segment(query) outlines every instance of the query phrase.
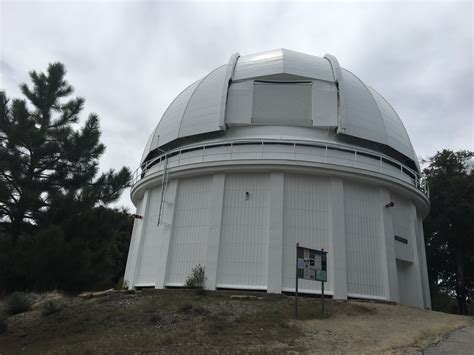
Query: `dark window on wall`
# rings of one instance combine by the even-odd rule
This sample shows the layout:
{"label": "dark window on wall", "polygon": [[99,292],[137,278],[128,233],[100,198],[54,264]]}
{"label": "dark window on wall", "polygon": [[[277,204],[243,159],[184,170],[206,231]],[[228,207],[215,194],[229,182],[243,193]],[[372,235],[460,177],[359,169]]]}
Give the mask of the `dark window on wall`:
{"label": "dark window on wall", "polygon": [[312,86],[310,82],[306,83],[288,83],[266,82],[256,82],[254,84],[253,112],[252,117],[252,123],[270,125],[289,125],[312,126]]}

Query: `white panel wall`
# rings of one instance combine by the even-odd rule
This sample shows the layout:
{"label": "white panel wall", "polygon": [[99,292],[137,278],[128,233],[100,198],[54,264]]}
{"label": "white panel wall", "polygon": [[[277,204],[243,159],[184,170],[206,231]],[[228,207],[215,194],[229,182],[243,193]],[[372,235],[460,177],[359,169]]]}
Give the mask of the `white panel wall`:
{"label": "white panel wall", "polygon": [[252,107],[253,93],[253,81],[245,81],[241,82],[232,83],[229,88],[228,95],[228,99],[226,109],[226,124],[251,124]]}
{"label": "white panel wall", "polygon": [[312,126],[312,119],[311,115],[312,109],[312,91],[311,84],[305,83],[291,83],[285,84],[265,83],[255,82],[254,89],[253,108],[252,123],[271,125]]}
{"label": "white panel wall", "polygon": [[[329,250],[329,243],[328,238],[330,205],[329,200],[330,182],[329,178],[320,177],[305,175],[299,175],[287,174],[285,178],[284,201],[283,265],[283,279],[282,284],[283,290],[294,291],[295,285],[295,271],[296,243],[299,242],[301,246],[316,249],[322,249]],[[304,280],[299,280],[299,288],[300,292],[319,292],[320,288],[320,282]],[[331,283],[325,284],[325,290],[332,291],[333,287]]]}
{"label": "white panel wall", "polygon": [[336,84],[334,83],[317,80],[313,81],[312,100],[313,103],[312,114],[313,125],[319,127],[335,127],[338,125],[337,118],[338,101]]}
{"label": "white panel wall", "polygon": [[421,292],[421,288],[418,283],[419,279],[416,274],[416,269],[414,264],[412,263],[397,259],[396,261],[398,278],[400,303],[406,305],[423,308],[422,297],[423,296],[417,293]]}
{"label": "white panel wall", "polygon": [[424,238],[422,219],[421,215],[417,213],[416,224],[416,235],[418,255],[422,284],[423,297],[424,307],[431,309],[431,304],[429,283],[427,266],[426,257],[426,252]]}
{"label": "white panel wall", "polygon": [[413,228],[410,204],[407,200],[396,195],[392,194],[390,199],[394,202],[394,206],[391,208],[393,224],[393,237],[398,236],[408,240],[408,244],[405,244],[399,241],[395,240],[395,256],[399,259],[411,262],[414,262],[413,245],[416,242],[413,238],[412,228]]}
{"label": "white panel wall", "polygon": [[[127,259],[125,272],[124,279],[128,284],[129,288],[133,288],[133,282],[137,260],[137,254],[141,237],[143,224],[143,219],[135,219],[134,222]],[[144,200],[144,196],[137,201],[136,215],[143,215],[144,211],[144,206],[143,202]]]}
{"label": "white panel wall", "polygon": [[179,181],[175,210],[173,231],[170,243],[170,250],[168,266],[168,272],[166,280],[166,285],[171,286],[176,286],[183,285],[192,268],[198,264],[205,265],[205,257],[207,236],[209,229],[209,221],[208,214],[212,176],[203,176],[187,179],[183,179]]}
{"label": "white panel wall", "polygon": [[[216,287],[222,287],[256,289],[266,289],[267,283],[267,266],[269,219],[269,174],[228,174],[225,181],[222,225],[217,275],[217,282]],[[250,194],[246,200],[246,192]]]}
{"label": "white panel wall", "polygon": [[352,183],[345,181],[344,185],[346,246],[348,295],[354,297],[362,295],[385,298],[384,263],[382,249],[384,246],[382,238],[384,237],[381,212],[384,207],[379,197],[379,192],[377,188],[372,187],[365,185]]}
{"label": "white panel wall", "polygon": [[159,245],[158,220],[159,209],[161,197],[161,187],[156,187],[149,191],[147,211],[145,213],[143,222],[144,224],[143,239],[141,249],[139,252],[138,261],[138,276],[134,285],[141,286],[154,286],[157,272],[157,258]]}

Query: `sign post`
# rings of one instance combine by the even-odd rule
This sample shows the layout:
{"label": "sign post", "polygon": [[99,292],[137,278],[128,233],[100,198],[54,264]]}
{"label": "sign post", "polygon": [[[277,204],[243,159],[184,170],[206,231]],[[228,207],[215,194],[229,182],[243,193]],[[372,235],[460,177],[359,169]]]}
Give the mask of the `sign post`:
{"label": "sign post", "polygon": [[295,319],[297,319],[298,313],[298,277],[298,255],[299,243],[297,243],[296,254],[296,265],[295,290]]}
{"label": "sign post", "polygon": [[296,267],[295,290],[295,319],[297,319],[298,313],[298,278],[315,281],[321,281],[321,289],[322,293],[321,298],[321,312],[324,317],[324,283],[327,282],[327,253],[323,249],[319,250],[302,247],[297,242],[296,247]]}

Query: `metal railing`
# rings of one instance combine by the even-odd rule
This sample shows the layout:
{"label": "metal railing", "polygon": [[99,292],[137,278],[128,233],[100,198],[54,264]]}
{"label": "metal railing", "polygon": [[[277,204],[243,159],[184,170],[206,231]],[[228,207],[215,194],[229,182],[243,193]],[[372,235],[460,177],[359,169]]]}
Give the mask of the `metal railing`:
{"label": "metal railing", "polygon": [[[132,176],[132,186],[150,173],[158,173],[165,170],[165,161],[167,165],[166,169],[172,169],[176,167],[203,162],[211,162],[235,160],[260,160],[264,159],[301,161],[306,162],[316,162],[356,168],[381,173],[399,179],[412,185],[429,197],[429,191],[426,182],[416,171],[385,155],[362,149],[357,149],[341,145],[328,143],[313,143],[304,141],[269,140],[235,140],[192,145],[171,150],[145,162],[135,170]],[[285,148],[275,150],[278,146]]]}

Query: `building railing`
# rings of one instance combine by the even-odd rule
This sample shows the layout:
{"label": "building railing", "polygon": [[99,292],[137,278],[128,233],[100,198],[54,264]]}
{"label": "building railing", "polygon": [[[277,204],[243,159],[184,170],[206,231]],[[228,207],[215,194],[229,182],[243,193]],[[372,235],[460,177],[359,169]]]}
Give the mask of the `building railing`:
{"label": "building railing", "polygon": [[269,140],[237,140],[191,145],[168,151],[143,163],[132,175],[132,186],[151,173],[158,173],[164,170],[195,163],[237,160],[260,160],[264,159],[285,160],[322,163],[361,169],[381,173],[401,180],[412,185],[429,197],[429,191],[426,182],[418,172],[385,155],[372,152],[368,150],[358,149],[341,145],[326,143],[314,143],[298,141]]}

